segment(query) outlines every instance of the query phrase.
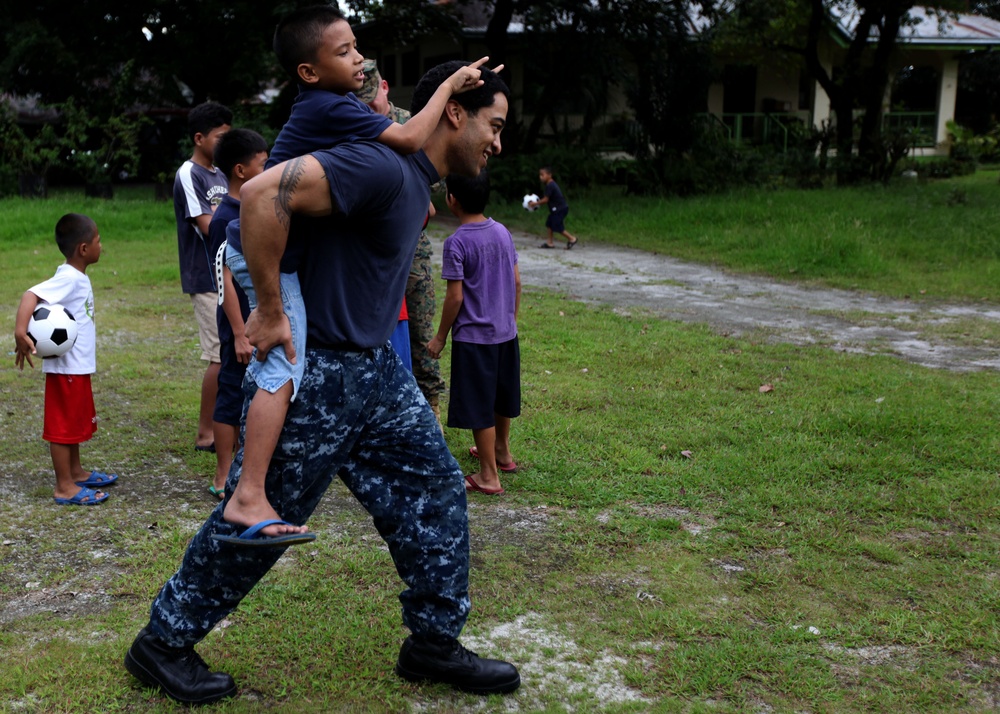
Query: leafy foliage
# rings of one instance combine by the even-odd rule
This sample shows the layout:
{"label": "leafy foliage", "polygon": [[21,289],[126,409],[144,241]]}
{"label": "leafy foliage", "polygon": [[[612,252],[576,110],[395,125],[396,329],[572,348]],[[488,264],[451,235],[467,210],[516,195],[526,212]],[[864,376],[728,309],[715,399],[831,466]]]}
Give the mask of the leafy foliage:
{"label": "leafy foliage", "polygon": [[115,0],[99,3],[66,3],[55,0],[40,0],[30,3],[3,3],[0,7],[0,80],[7,90],[23,95],[38,94],[45,103],[59,103],[86,90],[89,104],[101,102],[100,88],[111,72],[131,61],[135,64],[137,80],[132,91],[133,102],[155,106],[188,106],[212,98],[227,104],[260,92],[262,81],[275,76],[270,41],[278,17],[290,8],[307,2],[288,1],[264,5],[245,0],[204,3],[193,0],[151,0],[145,4]]}
{"label": "leafy foliage", "polygon": [[[965,10],[965,4],[956,0],[921,3],[911,0],[833,0],[788,0],[778,3],[761,0],[734,0],[715,7],[719,27],[717,49],[721,52],[737,52],[744,56],[760,47],[766,55],[780,57],[805,69],[820,85],[829,97],[836,121],[834,125],[838,178],[843,183],[885,179],[895,164],[902,141],[898,136],[882,137],[882,105],[891,72],[895,47],[901,30],[915,21],[909,12],[918,4],[942,15],[951,10]],[[829,31],[837,32],[831,25],[830,12],[853,21],[852,33],[831,72],[824,64],[821,49]],[[862,116],[855,132],[854,111],[862,108]]]}
{"label": "leafy foliage", "polygon": [[2,143],[4,160],[20,173],[31,173],[44,176],[59,159],[66,144],[66,138],[60,126],[53,122],[46,122],[36,127],[22,127],[17,121],[16,111],[9,104],[2,104],[0,108],[0,139]]}
{"label": "leafy foliage", "polygon": [[979,134],[953,121],[948,121],[947,126],[951,143],[950,157],[958,161],[976,163],[981,161],[994,162],[1000,158],[1000,126],[995,126],[989,131],[983,134]]}
{"label": "leafy foliage", "polygon": [[138,170],[141,157],[140,148],[140,133],[143,127],[149,121],[145,116],[127,111],[128,94],[134,75],[134,63],[128,62],[116,78],[108,93],[107,114],[89,113],[81,104],[71,99],[64,104],[63,113],[68,129],[67,135],[73,145],[66,162],[77,171],[89,185],[109,185],[114,177],[133,174]]}
{"label": "leafy foliage", "polygon": [[506,197],[511,200],[524,194],[539,192],[538,171],[542,166],[550,166],[556,179],[565,184],[583,188],[616,182],[616,175],[622,167],[621,163],[607,161],[591,151],[581,148],[549,147],[532,154],[524,153],[508,156],[502,154],[491,161],[489,167],[491,192],[494,197]]}

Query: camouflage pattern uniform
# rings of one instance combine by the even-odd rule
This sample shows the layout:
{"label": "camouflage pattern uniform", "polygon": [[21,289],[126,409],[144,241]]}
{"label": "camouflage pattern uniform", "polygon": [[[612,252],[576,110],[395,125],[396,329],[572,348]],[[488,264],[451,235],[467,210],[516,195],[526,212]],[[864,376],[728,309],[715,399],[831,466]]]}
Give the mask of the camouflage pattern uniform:
{"label": "camouflage pattern uniform", "polygon": [[[468,591],[469,549],[466,494],[462,470],[449,451],[431,410],[395,351],[388,345],[371,350],[355,351],[308,349],[306,371],[297,400],[291,403],[280,441],[272,458],[266,481],[266,497],[283,519],[300,525],[306,522],[335,476],[339,477],[371,515],[407,588],[400,595],[404,625],[415,634],[458,637],[470,610]],[[250,548],[214,541],[211,534],[236,535],[243,529],[223,521],[223,510],[238,481],[243,455],[241,447],[230,471],[224,503],[219,504],[191,542],[180,566],[152,603],[150,626],[153,633],[171,647],[188,647],[198,642],[237,605],[283,554],[284,548]],[[244,380],[244,415],[255,390],[252,380]]]}

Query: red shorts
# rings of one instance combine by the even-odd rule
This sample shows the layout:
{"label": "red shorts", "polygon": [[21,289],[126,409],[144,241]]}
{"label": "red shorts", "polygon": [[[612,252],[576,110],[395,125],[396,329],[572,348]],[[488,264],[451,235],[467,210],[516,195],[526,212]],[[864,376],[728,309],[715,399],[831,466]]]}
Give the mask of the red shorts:
{"label": "red shorts", "polygon": [[96,411],[93,399],[90,375],[75,375],[46,373],[43,440],[58,444],[78,444],[89,440],[97,430],[97,422]]}

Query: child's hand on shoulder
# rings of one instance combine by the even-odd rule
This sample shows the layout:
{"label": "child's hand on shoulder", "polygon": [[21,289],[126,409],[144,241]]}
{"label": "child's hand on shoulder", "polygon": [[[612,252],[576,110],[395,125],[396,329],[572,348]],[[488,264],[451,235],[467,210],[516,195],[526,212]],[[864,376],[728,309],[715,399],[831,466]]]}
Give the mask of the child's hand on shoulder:
{"label": "child's hand on shoulder", "polygon": [[[485,84],[481,78],[481,72],[480,68],[490,59],[487,55],[468,65],[460,68],[447,80],[451,88],[453,95],[474,89]],[[500,65],[492,71],[499,73],[503,69],[504,65]]]}

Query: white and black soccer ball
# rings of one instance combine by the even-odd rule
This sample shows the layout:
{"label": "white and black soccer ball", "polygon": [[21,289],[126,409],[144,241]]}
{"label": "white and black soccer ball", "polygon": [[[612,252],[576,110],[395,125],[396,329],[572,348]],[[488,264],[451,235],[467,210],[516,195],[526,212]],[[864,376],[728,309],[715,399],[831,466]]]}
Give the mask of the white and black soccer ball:
{"label": "white and black soccer ball", "polygon": [[529,206],[529,202],[536,202],[539,200],[539,196],[535,194],[528,194],[523,197],[522,205],[525,210],[531,211],[535,211],[537,208],[537,206]]}
{"label": "white and black soccer ball", "polygon": [[78,333],[78,325],[74,317],[62,304],[41,304],[34,311],[28,325],[27,334],[34,343],[37,355],[43,358],[58,357],[63,355],[71,349],[76,341]]}

